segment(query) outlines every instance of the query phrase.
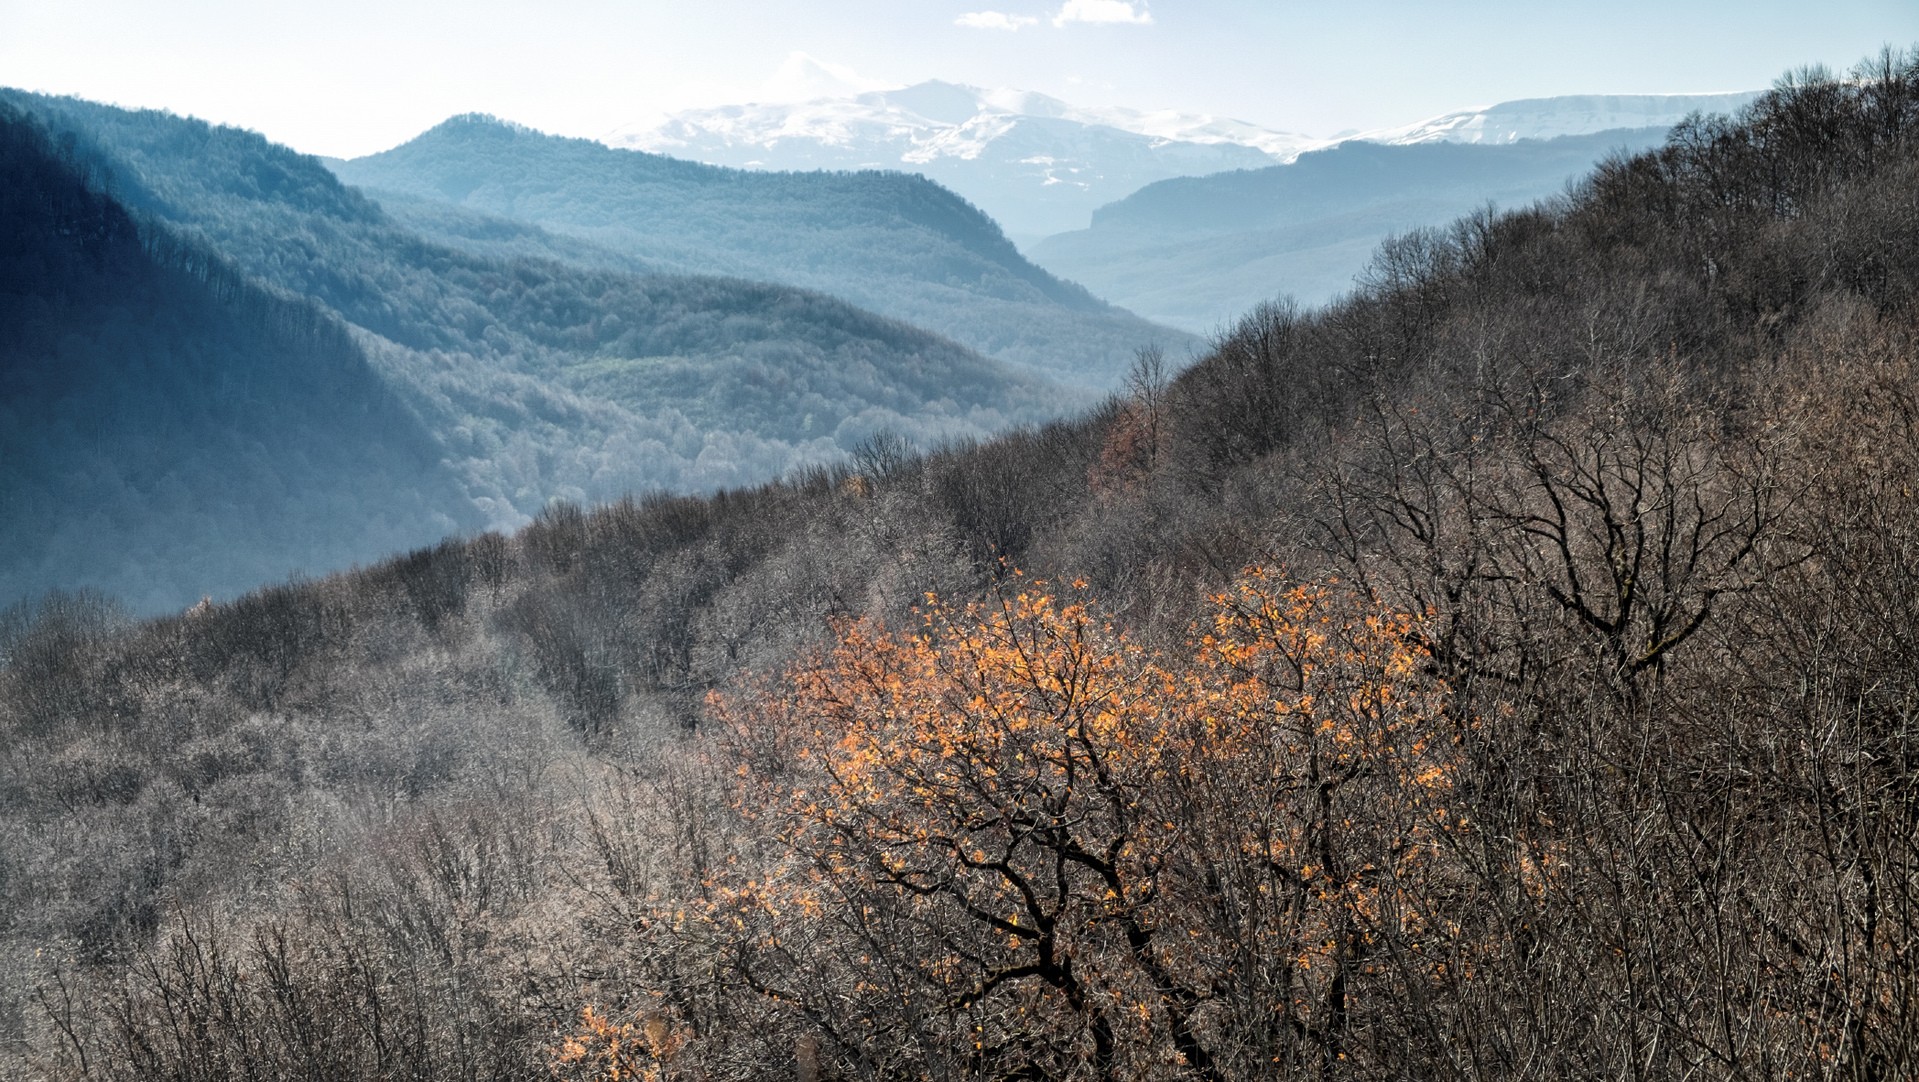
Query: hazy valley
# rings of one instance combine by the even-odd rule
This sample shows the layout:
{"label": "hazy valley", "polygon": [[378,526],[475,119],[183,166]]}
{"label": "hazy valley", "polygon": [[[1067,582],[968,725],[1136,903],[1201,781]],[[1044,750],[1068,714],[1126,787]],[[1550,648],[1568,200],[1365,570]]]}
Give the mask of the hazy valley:
{"label": "hazy valley", "polygon": [[[208,592],[227,596],[296,568],[327,570],[477,525],[517,526],[557,497],[596,502],[656,490],[698,491],[759,481],[834,459],[881,432],[927,446],[1055,417],[1091,398],[1088,391],[973,352],[949,340],[799,288],[687,274],[668,256],[652,263],[509,221],[430,207],[404,207],[399,218],[336,179],[319,163],[244,133],[154,113],[131,113],[81,102],[17,96],[25,124],[44,124],[47,144],[64,139],[105,188],[133,249],[185,246],[260,301],[232,300],[221,315],[280,297],[380,377],[370,383],[401,411],[448,482],[414,505],[410,528],[372,535],[341,517],[339,527],[365,539],[353,547],[282,548],[254,579],[210,575],[140,556],[148,526],[117,494],[100,504],[35,504],[45,517],[16,519],[50,536],[61,516],[104,513],[127,521],[68,550],[60,576],[21,569],[14,598],[57,586],[126,589],[127,575],[151,578],[138,595],[177,608]],[[250,454],[280,454],[269,441],[251,445],[228,469],[194,474],[192,484],[219,489],[208,537],[241,525],[219,521],[247,506],[246,526],[311,511],[307,483],[358,491],[368,478],[324,470],[260,491]],[[1132,347],[1177,336],[1124,317],[1026,267],[1039,286],[1004,275],[1019,303],[1117,324],[1109,367],[1122,370]],[[90,366],[89,391],[129,385],[140,362],[108,343],[88,348],[71,341],[65,364]],[[168,422],[158,459],[229,438],[224,433]],[[307,409],[334,425],[333,402],[277,400],[256,417]],[[13,434],[25,444],[45,442],[37,416],[26,410]],[[20,375],[57,362],[23,347],[14,364]],[[55,283],[22,278],[23,304]],[[224,382],[181,389],[217,401]],[[936,239],[943,220],[904,227]],[[110,471],[139,468],[104,449]],[[992,226],[961,215],[961,225],[990,232]],[[1143,334],[1122,345],[1123,327]]]}

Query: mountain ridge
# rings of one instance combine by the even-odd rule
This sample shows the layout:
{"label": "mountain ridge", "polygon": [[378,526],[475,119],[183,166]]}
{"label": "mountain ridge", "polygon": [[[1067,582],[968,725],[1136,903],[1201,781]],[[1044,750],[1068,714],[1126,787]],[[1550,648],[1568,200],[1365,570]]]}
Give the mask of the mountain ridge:
{"label": "mountain ridge", "polygon": [[8,240],[0,259],[0,503],[1,605],[55,588],[101,590],[144,612],[181,608],[205,595],[228,597],[299,570],[330,570],[482,527],[420,418],[382,379],[346,327],[316,305],[249,280],[206,246],[128,211],[105,183],[105,164],[82,150],[61,151],[37,124],[0,100],[0,221]]}
{"label": "mountain ridge", "polygon": [[889,317],[921,326],[1040,375],[1097,390],[1113,387],[1138,347],[1154,344],[1185,346],[1188,336],[1149,324],[1032,264],[1007,238],[996,222],[960,195],[923,177],[892,171],[805,173],[753,171],[693,162],[469,117],[445,122],[394,149],[337,165],[338,176],[365,187],[511,218],[607,247],[665,270],[779,281],[837,296]]}
{"label": "mountain ridge", "polygon": [[1733,114],[1759,97],[1761,91],[1696,94],[1607,94],[1567,95],[1506,101],[1490,106],[1454,110],[1408,124],[1359,133],[1346,140],[1405,145],[1434,142],[1469,143],[1501,143],[1593,134],[1610,130],[1670,128],[1693,113]]}
{"label": "mountain ridge", "polygon": [[800,101],[737,104],[685,110],[649,126],[631,125],[606,134],[604,143],[739,167],[775,169],[888,168],[920,171],[978,203],[1024,243],[1086,226],[1096,209],[1156,181],[1287,163],[1304,153],[1350,142],[1509,142],[1628,128],[1669,127],[1692,111],[1729,112],[1751,100],[1756,93],[1707,94],[1567,95],[1450,111],[1412,123],[1321,138],[1215,115],[1114,107],[1081,107],[1042,93],[1013,89],[989,89],[935,79],[891,90],[867,90],[827,80],[817,87],[825,93]]}
{"label": "mountain ridge", "polygon": [[[919,328],[798,287],[737,279],[654,273],[604,249],[527,226],[446,210],[429,215],[448,235],[438,241],[341,182],[319,162],[248,133],[156,112],[137,113],[70,99],[3,92],[0,108],[16,108],[84,156],[102,184],[129,195],[151,232],[177,238],[195,266],[219,266],[223,291],[286,299],[330,325],[370,370],[368,380],[423,425],[432,454],[410,472],[454,479],[420,506],[443,516],[430,531],[362,531],[378,548],[345,546],[322,559],[259,565],[238,541],[230,564],[262,576],[257,582],[226,578],[213,593],[229,594],[301,567],[318,572],[471,529],[523,525],[555,498],[598,503],[652,490],[703,491],[761,481],[835,460],[878,432],[925,446],[1047,420],[1082,396]],[[57,355],[62,318],[79,324],[77,342],[118,321],[84,316],[70,306],[53,315],[0,326],[0,344],[42,362]],[[274,444],[265,438],[227,450],[234,477],[261,475]],[[119,557],[138,576],[166,577],[160,561],[205,560],[199,553]],[[94,383],[121,388],[113,359],[143,354],[101,344]],[[13,526],[54,522],[60,505],[37,498]],[[198,592],[132,597],[144,609],[192,601]],[[52,438],[25,415],[7,435],[43,443]],[[0,496],[52,490],[34,479],[11,484]],[[90,467],[90,475],[120,476],[122,457]],[[75,574],[38,585],[106,581]],[[142,480],[131,487],[141,500],[158,498]]]}
{"label": "mountain ridge", "polygon": [[1046,95],[1018,90],[992,90],[935,80],[903,88],[793,104],[735,105],[682,112],[653,127],[619,129],[604,138],[610,144],[744,167],[795,169],[878,167],[922,172],[982,206],[1013,235],[1036,236],[1072,227],[1099,205],[1157,179],[1255,165],[1312,140],[1222,118],[1120,109],[1082,109]]}
{"label": "mountain ridge", "polygon": [[1032,248],[1033,259],[1132,309],[1198,333],[1218,327],[1254,305],[1284,295],[1315,306],[1346,292],[1382,242],[1396,234],[1440,223],[1490,204],[1513,207],[1561,193],[1568,182],[1616,151],[1640,150],[1664,139],[1665,128],[1646,128],[1540,140],[1480,144],[1435,140],[1399,145],[1352,140],[1303,154],[1290,163],[1153,184],[1099,211],[1089,229],[1047,238]]}

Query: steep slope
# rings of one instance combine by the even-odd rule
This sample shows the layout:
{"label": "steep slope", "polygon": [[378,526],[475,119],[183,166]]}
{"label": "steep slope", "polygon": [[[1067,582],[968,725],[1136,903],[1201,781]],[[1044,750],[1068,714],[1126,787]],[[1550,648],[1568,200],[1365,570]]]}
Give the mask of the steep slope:
{"label": "steep slope", "polygon": [[836,457],[876,431],[891,430],[922,444],[980,435],[1053,415],[1078,398],[933,335],[817,294],[737,280],[665,274],[594,245],[470,213],[435,210],[421,216],[445,241],[431,240],[340,182],[317,161],[246,133],[156,113],[134,113],[67,99],[15,94],[13,99],[98,153],[114,184],[133,205],[219,251],[245,273],[320,303],[366,333],[371,360],[424,419],[471,494],[494,525],[518,525],[555,497],[601,501],[648,489],[701,490],[753,482]]}
{"label": "steep slope", "polygon": [[829,293],[882,314],[933,330],[990,356],[1018,364],[1045,376],[1102,388],[1115,384],[1137,348],[1150,343],[1183,344],[1184,337],[1112,308],[1027,262],[988,217],[954,194],[924,179],[897,173],[775,174],[720,168],[539,133],[482,116],[454,119],[395,149],[335,167],[342,179],[372,190],[436,199],[593,241],[665,270],[775,280]]}
{"label": "steep slope", "polygon": [[745,104],[683,112],[650,129],[618,131],[606,139],[610,144],[721,165],[772,170],[893,169],[919,173],[961,194],[989,214],[1013,236],[1036,238],[1085,226],[1093,210],[1157,180],[1261,166],[1289,158],[1314,141],[1221,118],[1118,109],[1086,110],[1041,94],[931,81],[904,88],[791,104]]}
{"label": "steep slope", "polygon": [[201,247],[137,222],[118,201],[102,193],[100,165],[60,151],[37,125],[0,103],[0,343],[0,566],[0,606],[55,588],[94,588],[118,596],[142,613],[182,607],[208,594],[225,598],[300,569],[331,570],[480,526],[480,516],[441,462],[436,441],[372,369],[343,326],[315,308],[256,287]]}
{"label": "steep slope", "polygon": [[1321,304],[1346,291],[1381,241],[1397,233],[1438,223],[1489,203],[1512,207],[1554,194],[1610,153],[1654,145],[1665,129],[1651,128],[1482,146],[1435,141],[1399,146],[1357,141],[1303,154],[1287,165],[1157,183],[1095,213],[1092,228],[1048,238],[1032,248],[1033,259],[1059,274],[1082,282],[1095,292],[1152,318],[1197,332],[1215,329],[1258,302],[1284,294],[1308,304]]}

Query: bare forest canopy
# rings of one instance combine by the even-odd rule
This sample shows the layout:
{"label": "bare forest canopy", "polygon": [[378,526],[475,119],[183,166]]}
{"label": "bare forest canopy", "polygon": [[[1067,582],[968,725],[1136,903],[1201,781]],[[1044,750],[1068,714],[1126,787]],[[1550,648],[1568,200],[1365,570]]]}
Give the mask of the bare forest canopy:
{"label": "bare forest canopy", "polygon": [[1124,393],[1081,417],[929,453],[874,437],[849,462],[758,488],[547,510],[534,523],[139,624],[90,597],[60,597],[0,620],[0,921],[6,1073],[44,1079],[1330,1079],[1903,1078],[1919,1072],[1919,731],[1919,54],[1888,52],[1844,78],[1800,71],[1735,118],[1689,120],[1653,151],[1607,161],[1565,198],[1404,236],[1382,247],[1358,290],[1326,310],[1261,306],[1182,373],[1145,353]]}

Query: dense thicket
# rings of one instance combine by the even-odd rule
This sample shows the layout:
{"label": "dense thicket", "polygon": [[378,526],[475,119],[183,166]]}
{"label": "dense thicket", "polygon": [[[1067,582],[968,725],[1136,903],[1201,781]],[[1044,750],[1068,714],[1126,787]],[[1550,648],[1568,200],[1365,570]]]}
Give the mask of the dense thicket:
{"label": "dense thicket", "polygon": [[1127,394],[1083,419],[921,457],[877,438],[847,466],[747,492],[551,511],[521,533],[440,546],[361,572],[126,629],[81,601],[0,626],[7,774],[0,781],[12,1043],[22,1070],[58,1078],[821,1077],[1354,1078],[1895,1078],[1913,1074],[1919,815],[1912,718],[1919,699],[1919,513],[1908,481],[1919,464],[1919,57],[1890,53],[1843,80],[1805,72],[1734,120],[1686,123],[1656,152],[1609,162],[1566,200],[1393,242],[1353,298],[1321,312],[1262,307],[1175,380],[1143,356]]}
{"label": "dense thicket", "polygon": [[[862,307],[936,332],[986,354],[1060,381],[1104,392],[1113,387],[1135,349],[1149,345],[1185,347],[1188,336],[1141,320],[1048,273],[1022,257],[994,221],[954,193],[917,175],[881,171],[782,173],[723,168],[543,134],[484,116],[455,117],[395,149],[333,166],[347,182],[516,219],[594,242],[663,270],[785,282],[847,299]],[[427,228],[432,217],[409,217],[409,222]]]}

